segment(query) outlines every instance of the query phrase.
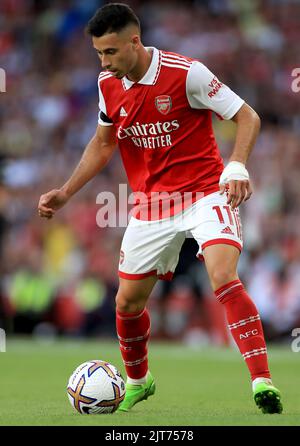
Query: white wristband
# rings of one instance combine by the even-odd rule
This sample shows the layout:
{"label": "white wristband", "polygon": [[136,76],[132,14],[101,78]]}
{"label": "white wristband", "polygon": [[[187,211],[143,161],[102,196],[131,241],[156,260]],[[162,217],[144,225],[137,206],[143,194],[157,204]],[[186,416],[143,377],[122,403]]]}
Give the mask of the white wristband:
{"label": "white wristband", "polygon": [[219,184],[225,184],[232,180],[238,180],[249,181],[249,174],[243,163],[235,161],[231,161],[224,169],[220,177]]}

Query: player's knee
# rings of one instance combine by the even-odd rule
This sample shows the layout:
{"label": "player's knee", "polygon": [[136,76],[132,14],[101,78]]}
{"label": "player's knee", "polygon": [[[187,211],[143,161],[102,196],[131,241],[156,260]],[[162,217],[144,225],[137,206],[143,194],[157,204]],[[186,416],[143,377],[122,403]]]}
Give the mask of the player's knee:
{"label": "player's knee", "polygon": [[145,306],[146,300],[142,294],[142,293],[127,293],[119,289],[119,290],[116,296],[116,308],[119,312],[130,313],[141,311]]}
{"label": "player's knee", "polygon": [[222,266],[222,267],[215,268],[210,274],[210,278],[213,289],[216,290],[221,287],[232,281],[237,280],[238,278],[237,272],[235,270],[233,271],[229,269]]}

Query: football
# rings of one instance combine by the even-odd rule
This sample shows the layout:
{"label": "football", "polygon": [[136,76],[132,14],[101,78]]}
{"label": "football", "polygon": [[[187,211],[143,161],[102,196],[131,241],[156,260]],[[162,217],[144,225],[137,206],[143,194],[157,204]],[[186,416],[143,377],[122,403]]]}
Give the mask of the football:
{"label": "football", "polygon": [[68,397],[71,404],[80,414],[90,414],[113,413],[118,407],[125,397],[125,384],[121,374],[115,366],[103,360],[90,360],[78,366],[69,379],[67,390]]}

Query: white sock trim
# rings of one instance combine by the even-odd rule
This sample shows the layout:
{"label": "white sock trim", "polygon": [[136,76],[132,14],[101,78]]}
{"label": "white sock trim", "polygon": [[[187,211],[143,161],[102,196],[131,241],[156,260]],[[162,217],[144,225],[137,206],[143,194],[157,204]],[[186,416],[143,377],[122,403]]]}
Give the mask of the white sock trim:
{"label": "white sock trim", "polygon": [[259,378],[254,379],[252,383],[252,390],[255,391],[255,388],[257,384],[264,382],[272,385],[272,380],[268,378],[263,377],[259,377]]}
{"label": "white sock trim", "polygon": [[138,379],[134,379],[129,377],[127,377],[127,382],[128,384],[137,385],[145,384],[146,383],[149,372],[148,370],[147,373],[144,377]]}

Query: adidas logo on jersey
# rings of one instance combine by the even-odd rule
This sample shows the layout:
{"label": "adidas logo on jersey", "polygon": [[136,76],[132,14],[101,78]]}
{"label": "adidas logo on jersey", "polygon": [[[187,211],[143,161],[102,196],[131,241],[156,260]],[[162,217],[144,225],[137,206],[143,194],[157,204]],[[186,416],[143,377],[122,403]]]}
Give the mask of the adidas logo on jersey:
{"label": "adidas logo on jersey", "polygon": [[121,107],[120,112],[120,116],[122,117],[126,117],[127,115],[127,113],[125,109],[123,108],[125,107]]}
{"label": "adidas logo on jersey", "polygon": [[230,227],[228,226],[224,228],[221,232],[222,233],[227,234],[234,235],[234,234]]}

